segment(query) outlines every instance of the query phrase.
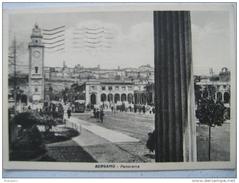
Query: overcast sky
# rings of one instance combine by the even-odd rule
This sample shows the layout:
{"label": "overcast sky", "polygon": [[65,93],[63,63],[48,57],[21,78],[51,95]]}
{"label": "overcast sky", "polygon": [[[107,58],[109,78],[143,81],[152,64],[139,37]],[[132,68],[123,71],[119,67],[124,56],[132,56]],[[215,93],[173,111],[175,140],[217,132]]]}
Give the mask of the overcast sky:
{"label": "overcast sky", "polygon": [[[99,64],[101,68],[132,67],[136,67],[147,64],[154,65],[154,53],[153,30],[153,12],[116,12],[94,13],[89,13],[45,14],[36,13],[32,14],[10,15],[9,24],[10,35],[9,40],[12,41],[13,35],[15,33],[17,41],[20,46],[18,53],[18,63],[24,64],[28,64],[28,42],[30,42],[30,37],[32,29],[35,23],[39,24],[40,28],[49,29],[64,25],[66,26],[65,37],[65,51],[59,52],[49,52],[45,51],[45,66],[62,66],[63,60],[65,61],[66,65],[72,67],[77,64],[87,67],[93,67]],[[217,11],[211,12],[203,12],[196,11],[191,12],[192,30],[193,59],[194,71],[195,74],[204,74],[208,73],[211,66],[216,73],[221,68],[225,66],[231,68],[232,62],[230,58],[230,38],[231,32],[229,22],[229,16],[228,12]],[[72,49],[72,34],[77,28],[86,27],[104,27],[112,33],[113,38],[110,43],[110,47],[102,49],[86,49],[82,47],[77,49]]]}

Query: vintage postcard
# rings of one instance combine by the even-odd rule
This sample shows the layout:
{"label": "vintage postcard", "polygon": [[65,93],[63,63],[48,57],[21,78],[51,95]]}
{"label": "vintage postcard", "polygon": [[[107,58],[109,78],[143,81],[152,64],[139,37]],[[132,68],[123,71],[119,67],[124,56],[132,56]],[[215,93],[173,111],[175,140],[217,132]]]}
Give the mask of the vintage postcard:
{"label": "vintage postcard", "polygon": [[236,165],[236,26],[236,5],[232,3],[170,3],[100,4],[84,5],[71,3],[72,7],[48,7],[12,9],[4,2],[3,11],[3,159],[3,169],[64,170],[124,171],[196,169],[234,169]]}

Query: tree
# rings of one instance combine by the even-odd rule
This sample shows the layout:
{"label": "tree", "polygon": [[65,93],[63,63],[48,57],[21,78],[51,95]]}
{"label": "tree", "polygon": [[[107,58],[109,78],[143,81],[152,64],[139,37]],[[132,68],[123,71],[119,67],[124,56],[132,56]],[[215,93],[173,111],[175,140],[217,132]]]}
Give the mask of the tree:
{"label": "tree", "polygon": [[202,93],[201,88],[201,86],[196,84],[195,82],[194,86],[195,96],[195,102],[197,106],[199,102],[199,101],[201,98]]}
{"label": "tree", "polygon": [[221,126],[225,119],[224,118],[224,114],[225,108],[223,103],[219,101],[215,101],[214,97],[215,95],[215,89],[212,85],[211,87],[207,87],[203,92],[203,97],[199,97],[198,99],[198,103],[196,112],[196,116],[199,120],[200,123],[208,125],[209,133],[209,145],[209,150],[208,155],[210,161],[211,157],[210,159],[211,143],[211,127],[217,126]]}

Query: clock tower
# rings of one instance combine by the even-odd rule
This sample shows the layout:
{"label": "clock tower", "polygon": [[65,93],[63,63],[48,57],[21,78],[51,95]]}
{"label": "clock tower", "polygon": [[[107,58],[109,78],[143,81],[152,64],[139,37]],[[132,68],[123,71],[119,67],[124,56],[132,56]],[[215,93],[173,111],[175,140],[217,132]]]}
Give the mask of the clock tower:
{"label": "clock tower", "polygon": [[33,27],[31,37],[31,41],[29,44],[29,101],[32,102],[37,101],[39,102],[44,100],[44,46],[42,42],[42,38],[41,30],[37,24],[35,24],[34,29]]}

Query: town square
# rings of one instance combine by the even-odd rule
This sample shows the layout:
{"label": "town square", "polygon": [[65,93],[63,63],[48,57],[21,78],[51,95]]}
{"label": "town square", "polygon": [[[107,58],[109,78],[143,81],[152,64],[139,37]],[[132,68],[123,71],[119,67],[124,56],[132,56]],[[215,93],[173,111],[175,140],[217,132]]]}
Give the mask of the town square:
{"label": "town square", "polygon": [[[201,12],[193,11],[155,11],[151,12],[137,11],[135,12],[84,12],[31,14],[9,15],[8,80],[8,136],[9,161],[52,162],[135,163],[176,162],[209,162],[231,161],[231,125],[235,123],[232,117],[232,79],[233,65],[229,62],[230,42],[225,38],[230,32],[228,24],[228,12],[207,12],[202,16]],[[212,51],[201,45],[203,41],[199,39],[208,40],[208,46],[218,41],[229,45],[225,49],[221,43],[213,47]],[[210,37],[212,32],[218,28],[217,36]]]}

